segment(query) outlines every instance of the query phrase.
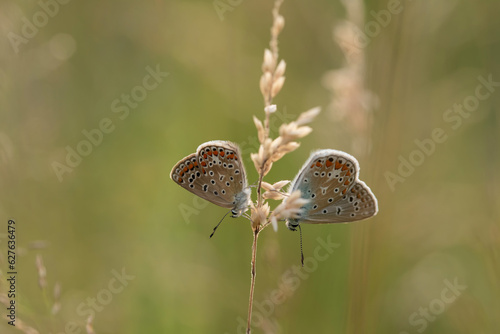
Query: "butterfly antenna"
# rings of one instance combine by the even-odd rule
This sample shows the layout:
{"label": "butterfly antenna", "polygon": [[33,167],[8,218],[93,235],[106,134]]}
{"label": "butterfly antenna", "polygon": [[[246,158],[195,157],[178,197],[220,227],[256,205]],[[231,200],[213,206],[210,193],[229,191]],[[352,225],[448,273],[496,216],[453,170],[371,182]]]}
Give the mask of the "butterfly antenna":
{"label": "butterfly antenna", "polygon": [[301,258],[301,262],[303,268],[304,266],[304,259],[302,243],[302,233],[300,224],[298,225],[300,237],[300,242]]}
{"label": "butterfly antenna", "polygon": [[216,230],[224,219],[231,211],[230,209],[223,217],[217,225],[213,228],[213,232],[211,233],[210,237],[211,239],[214,234]]}

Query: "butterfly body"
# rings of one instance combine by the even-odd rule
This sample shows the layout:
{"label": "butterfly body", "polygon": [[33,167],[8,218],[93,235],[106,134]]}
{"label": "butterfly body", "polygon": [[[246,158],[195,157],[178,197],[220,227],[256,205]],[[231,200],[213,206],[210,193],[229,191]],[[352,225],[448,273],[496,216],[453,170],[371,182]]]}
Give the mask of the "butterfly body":
{"label": "butterfly body", "polygon": [[170,175],[172,180],[187,190],[204,199],[212,203],[222,207],[231,209],[232,217],[240,217],[248,208],[250,197],[250,190],[247,183],[246,174],[241,158],[240,150],[236,144],[226,141],[211,141],[200,145],[195,153],[189,155],[177,163],[173,168]]}
{"label": "butterfly body", "polygon": [[287,220],[286,225],[291,230],[295,230],[300,223],[320,224],[333,223],[346,223],[365,219],[375,215],[378,210],[377,200],[367,185],[362,181],[358,179],[359,171],[359,164],[353,156],[337,150],[326,149],[313,152],[290,185],[289,193],[300,189],[302,198],[309,199],[308,203],[302,207],[299,218]]}

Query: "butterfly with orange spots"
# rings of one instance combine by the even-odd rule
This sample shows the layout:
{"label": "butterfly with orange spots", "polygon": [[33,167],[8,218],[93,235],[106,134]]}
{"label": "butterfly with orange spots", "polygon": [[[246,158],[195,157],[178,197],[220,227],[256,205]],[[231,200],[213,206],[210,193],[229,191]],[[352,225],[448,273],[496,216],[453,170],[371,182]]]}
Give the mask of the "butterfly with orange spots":
{"label": "butterfly with orange spots", "polygon": [[198,147],[196,152],[189,155],[178,162],[173,168],[170,175],[172,180],[187,190],[204,199],[212,203],[222,207],[231,209],[232,217],[240,217],[248,208],[250,200],[250,190],[247,182],[245,170],[241,158],[239,147],[234,143],[227,141],[211,141],[203,144]]}
{"label": "butterfly with orange spots", "polygon": [[359,167],[357,160],[352,155],[336,150],[326,149],[313,152],[290,185],[289,194],[297,190],[301,190],[301,197],[310,200],[307,204],[301,208],[300,218],[287,220],[286,225],[291,230],[296,230],[300,223],[316,224],[339,223],[345,223],[362,220],[376,215],[378,211],[377,199],[367,185],[362,181],[358,179]]}

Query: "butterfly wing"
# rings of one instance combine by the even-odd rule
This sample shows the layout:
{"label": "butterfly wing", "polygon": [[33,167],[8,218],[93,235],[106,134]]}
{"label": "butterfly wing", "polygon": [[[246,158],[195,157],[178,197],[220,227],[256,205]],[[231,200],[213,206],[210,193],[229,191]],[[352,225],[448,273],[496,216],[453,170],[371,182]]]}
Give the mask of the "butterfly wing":
{"label": "butterfly wing", "polygon": [[171,175],[172,180],[186,189],[198,196],[212,203],[225,208],[229,208],[239,211],[237,215],[241,215],[248,206],[250,192],[247,186],[246,176],[239,149],[237,145],[233,143],[224,141],[213,141],[202,144],[198,147],[197,152],[188,156],[177,163],[172,170]]}
{"label": "butterfly wing", "polygon": [[359,167],[357,160],[352,156],[344,152],[333,150],[320,150],[312,154],[292,183],[290,191],[300,190],[303,197],[311,200],[302,210],[302,217],[295,223],[345,223],[364,219],[375,215],[378,209],[376,198],[366,184],[358,179]]}

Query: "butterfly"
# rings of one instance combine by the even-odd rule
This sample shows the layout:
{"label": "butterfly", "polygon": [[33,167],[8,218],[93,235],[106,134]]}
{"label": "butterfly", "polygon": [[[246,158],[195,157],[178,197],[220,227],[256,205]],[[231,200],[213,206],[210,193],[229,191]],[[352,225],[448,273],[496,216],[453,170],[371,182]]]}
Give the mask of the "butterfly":
{"label": "butterfly", "polygon": [[345,223],[362,220],[376,215],[378,211],[378,204],[376,198],[368,186],[362,181],[358,179],[359,165],[355,157],[343,152],[329,149],[313,152],[290,185],[288,192],[290,195],[293,191],[300,190],[302,198],[309,199],[308,203],[301,208],[298,219],[287,219],[286,226],[294,232],[300,223],[314,224]]}
{"label": "butterfly", "polygon": [[246,173],[241,158],[239,147],[234,143],[227,141],[218,141],[205,142],[198,147],[196,153],[193,153],[182,159],[174,166],[170,174],[171,179],[182,187],[196,195],[212,203],[225,208],[231,209],[232,217],[236,218],[244,214],[247,210],[249,206],[251,192],[246,177]]}

